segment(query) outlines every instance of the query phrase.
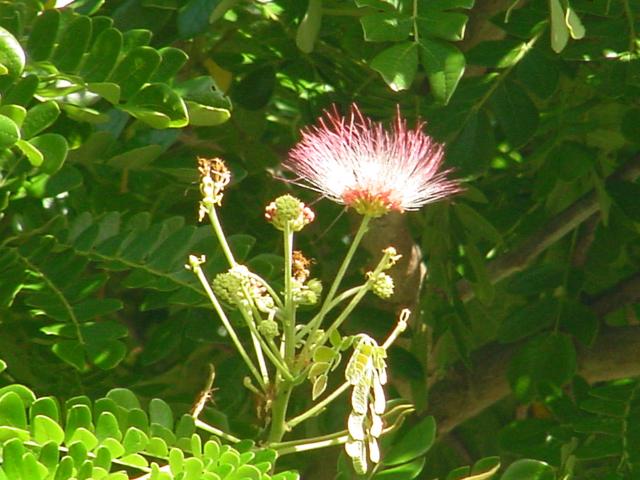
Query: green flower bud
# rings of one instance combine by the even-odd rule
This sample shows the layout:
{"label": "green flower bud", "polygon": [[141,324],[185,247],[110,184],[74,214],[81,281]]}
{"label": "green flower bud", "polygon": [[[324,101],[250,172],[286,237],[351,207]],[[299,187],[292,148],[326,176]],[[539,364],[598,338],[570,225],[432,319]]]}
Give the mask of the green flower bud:
{"label": "green flower bud", "polygon": [[307,288],[313,292],[319,297],[321,295],[323,288],[321,281],[318,279],[312,278],[314,279],[310,279],[307,283]]}
{"label": "green flower bud", "polygon": [[238,307],[243,307],[251,315],[251,301],[258,310],[264,313],[269,313],[275,309],[275,302],[264,286],[250,276],[250,272],[245,266],[237,265],[227,272],[218,274],[212,282],[212,287],[215,294],[228,304]]}
{"label": "green flower bud", "polygon": [[265,218],[274,225],[276,229],[284,231],[288,224],[291,231],[299,231],[306,225],[314,220],[315,216],[312,210],[305,206],[305,204],[296,198],[290,195],[283,195],[267,206],[265,212]]}
{"label": "green flower bud", "polygon": [[259,332],[267,339],[272,339],[280,335],[279,330],[278,323],[272,319],[268,319],[260,322],[257,327]]}
{"label": "green flower bud", "polygon": [[311,279],[306,285],[298,281],[294,277],[293,282],[293,298],[295,303],[302,305],[315,305],[319,300],[322,289],[322,283],[317,279]]}
{"label": "green flower bud", "polygon": [[372,290],[375,295],[383,299],[389,299],[393,295],[394,291],[394,283],[392,278],[388,275],[384,273],[377,274],[377,278],[373,279],[373,272],[368,272],[367,275],[373,282],[372,285]]}
{"label": "green flower bud", "polygon": [[243,298],[243,287],[248,286],[247,278],[238,270],[231,269],[227,272],[217,274],[212,283],[212,287],[215,294],[228,304],[235,305]]}

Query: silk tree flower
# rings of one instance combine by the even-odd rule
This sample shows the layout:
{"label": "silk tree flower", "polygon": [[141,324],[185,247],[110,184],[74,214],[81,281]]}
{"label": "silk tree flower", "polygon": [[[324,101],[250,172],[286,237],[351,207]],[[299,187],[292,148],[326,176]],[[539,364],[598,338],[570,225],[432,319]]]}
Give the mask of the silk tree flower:
{"label": "silk tree flower", "polygon": [[446,177],[452,170],[441,170],[444,153],[444,147],[422,132],[423,122],[419,122],[414,129],[409,129],[398,111],[390,130],[385,129],[382,123],[375,122],[361,113],[355,103],[347,116],[341,116],[334,107],[331,111],[325,111],[317,125],[303,129],[301,141],[291,150],[284,166],[298,176],[296,183],[319,192],[330,199],[355,209],[360,214],[378,217],[392,211],[416,210],[424,205],[447,197],[461,190],[457,182]]}

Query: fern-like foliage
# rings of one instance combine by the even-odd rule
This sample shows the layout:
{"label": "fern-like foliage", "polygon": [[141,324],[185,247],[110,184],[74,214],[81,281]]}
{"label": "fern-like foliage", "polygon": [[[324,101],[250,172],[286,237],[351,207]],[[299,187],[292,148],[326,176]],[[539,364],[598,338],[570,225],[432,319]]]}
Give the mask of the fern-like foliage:
{"label": "fern-like foliage", "polygon": [[22,385],[10,385],[0,389],[0,480],[64,480],[69,479],[126,480],[130,478],[154,480],[297,480],[299,475],[291,471],[271,474],[277,455],[275,451],[256,447],[252,441],[243,441],[234,445],[223,445],[216,439],[198,434],[192,417],[186,413],[176,420],[170,407],[160,399],[152,399],[144,410],[138,398],[128,389],[113,389],[104,397],[93,401],[85,396],[70,398],[63,407],[54,397],[36,397],[32,391]]}
{"label": "fern-like foliage", "polygon": [[[0,307],[10,307],[17,298],[31,309],[32,314],[47,318],[47,324],[40,329],[53,340],[52,349],[57,356],[77,369],[83,371],[93,364],[103,369],[113,368],[125,357],[127,350],[122,340],[129,334],[125,326],[107,317],[122,308],[122,301],[97,294],[107,281],[109,274],[121,271],[128,272],[120,284],[127,288],[144,288],[148,293],[140,308],[146,310],[173,306],[209,307],[205,296],[193,275],[184,268],[185,260],[190,252],[205,253],[209,259],[207,267],[212,273],[224,269],[224,259],[211,240],[209,227],[185,226],[183,217],[173,217],[154,225],[148,212],[126,217],[116,211],[94,218],[88,212],[75,219],[68,228],[60,229],[57,237],[49,235],[31,237],[18,247],[6,248],[0,251],[0,269],[8,274],[0,286]],[[256,240],[248,235],[230,236],[230,242],[240,259],[245,259]]]}

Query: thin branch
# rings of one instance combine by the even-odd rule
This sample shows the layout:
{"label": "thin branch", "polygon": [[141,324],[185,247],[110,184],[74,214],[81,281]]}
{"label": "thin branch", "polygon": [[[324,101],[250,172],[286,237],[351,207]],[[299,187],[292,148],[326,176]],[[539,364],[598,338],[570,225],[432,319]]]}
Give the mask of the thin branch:
{"label": "thin branch", "polygon": [[[473,354],[472,364],[481,367],[477,370],[471,372],[464,366],[450,370],[445,378],[435,383],[430,392],[428,409],[424,414],[434,415],[437,421],[439,434],[445,434],[465,421],[477,415],[511,393],[507,378],[507,370],[511,359],[523,343],[507,345],[492,344],[482,348]],[[637,360],[637,353],[640,349],[640,327],[609,327],[600,333],[593,346],[578,349],[578,374],[584,377],[590,383],[628,377],[640,376],[640,364]],[[623,281],[601,296],[594,299],[589,306],[602,317],[627,303],[635,303],[640,297],[640,271]]]}
{"label": "thin branch", "polygon": [[[532,235],[517,247],[488,264],[487,269],[489,281],[494,284],[527,267],[537,256],[599,211],[599,204],[597,193],[594,191],[587,194],[553,218],[537,232]],[[612,177],[619,179],[631,181],[640,176],[640,157],[636,157],[620,168]],[[471,300],[475,294],[468,281],[462,279],[458,284],[459,297],[464,302]]]}

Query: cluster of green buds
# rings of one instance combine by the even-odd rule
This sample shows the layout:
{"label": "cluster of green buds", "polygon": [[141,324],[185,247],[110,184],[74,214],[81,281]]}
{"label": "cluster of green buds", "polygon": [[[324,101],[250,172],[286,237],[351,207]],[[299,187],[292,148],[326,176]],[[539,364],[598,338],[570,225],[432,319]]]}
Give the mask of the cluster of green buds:
{"label": "cluster of green buds", "polygon": [[345,372],[346,379],[353,387],[351,399],[352,411],[349,416],[348,423],[349,440],[345,444],[346,453],[351,457],[355,469],[358,474],[365,474],[368,469],[368,461],[378,463],[380,459],[380,452],[377,439],[382,434],[383,424],[381,416],[384,412],[386,407],[386,401],[383,386],[387,381],[386,368],[386,349],[378,345],[376,341],[367,335],[361,334]]}
{"label": "cluster of green buds", "polygon": [[274,300],[263,285],[262,285],[250,275],[249,269],[242,265],[236,265],[226,272],[216,275],[212,283],[212,287],[215,294],[227,303],[251,313],[251,305],[254,304],[258,310],[264,313],[272,313],[275,309]]}
{"label": "cluster of green buds", "polygon": [[387,300],[393,295],[394,291],[394,284],[393,280],[389,275],[382,272],[374,276],[374,272],[367,272],[367,277],[372,284],[371,287],[373,293],[382,299]]}
{"label": "cluster of green buds", "polygon": [[315,217],[314,212],[301,201],[293,196],[287,194],[279,197],[268,205],[265,210],[265,218],[274,225],[276,229],[283,231],[288,228],[292,232],[296,232],[302,230],[305,226],[313,221]]}
{"label": "cluster of green buds", "polygon": [[221,204],[224,189],[231,180],[230,172],[223,161],[219,158],[205,159],[207,158],[198,158],[198,168],[200,175],[200,188],[202,196],[199,213],[199,221],[202,221],[206,215],[209,207]]}

